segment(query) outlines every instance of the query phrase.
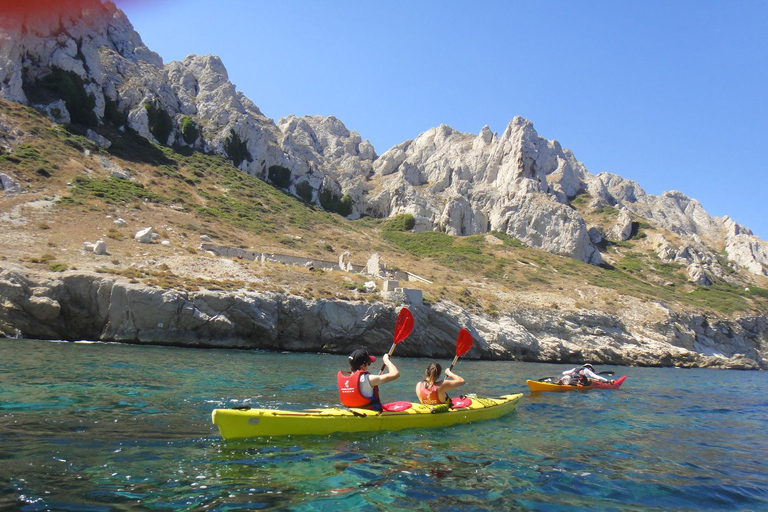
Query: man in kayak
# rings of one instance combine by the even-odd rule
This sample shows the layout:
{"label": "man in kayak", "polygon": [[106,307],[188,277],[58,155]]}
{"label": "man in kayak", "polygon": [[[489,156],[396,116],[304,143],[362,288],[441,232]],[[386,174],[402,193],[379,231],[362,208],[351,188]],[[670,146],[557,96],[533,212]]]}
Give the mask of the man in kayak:
{"label": "man in kayak", "polygon": [[445,369],[446,378],[438,381],[442,370],[441,365],[437,363],[432,363],[425,369],[425,379],[416,385],[416,393],[421,403],[431,405],[450,403],[450,399],[447,394],[448,390],[461,386],[466,382],[463,378],[455,374],[449,369]]}
{"label": "man in kayak", "polygon": [[613,383],[613,381],[597,374],[591,364],[588,363],[563,372],[559,381],[557,383],[561,385],[582,386],[589,386],[592,380],[608,383]]}
{"label": "man in kayak", "polygon": [[382,411],[382,404],[379,395],[379,386],[385,383],[396,380],[399,376],[399,371],[391,361],[388,354],[384,354],[382,360],[388,371],[385,375],[373,375],[369,373],[369,365],[376,361],[376,357],[369,355],[366,348],[356,350],[349,356],[350,372],[338,371],[337,380],[342,404],[347,407],[364,408],[378,411]]}

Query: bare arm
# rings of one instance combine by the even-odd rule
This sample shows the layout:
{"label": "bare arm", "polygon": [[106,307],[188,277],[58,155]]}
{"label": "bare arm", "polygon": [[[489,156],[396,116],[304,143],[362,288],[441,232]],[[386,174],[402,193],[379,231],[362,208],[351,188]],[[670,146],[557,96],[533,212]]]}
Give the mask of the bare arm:
{"label": "bare arm", "polygon": [[388,373],[381,375],[370,375],[369,380],[370,384],[375,387],[388,382],[396,380],[399,376],[399,372],[395,365],[391,362],[388,354],[384,354],[382,358],[384,364],[388,371]]}
{"label": "bare arm", "polygon": [[609,379],[603,377],[593,372],[587,368],[584,371],[585,376],[589,378],[589,379],[596,380],[603,382],[609,382]]}
{"label": "bare arm", "polygon": [[461,386],[465,384],[465,380],[461,377],[452,372],[449,368],[445,370],[446,377],[440,386],[440,390],[444,392]]}

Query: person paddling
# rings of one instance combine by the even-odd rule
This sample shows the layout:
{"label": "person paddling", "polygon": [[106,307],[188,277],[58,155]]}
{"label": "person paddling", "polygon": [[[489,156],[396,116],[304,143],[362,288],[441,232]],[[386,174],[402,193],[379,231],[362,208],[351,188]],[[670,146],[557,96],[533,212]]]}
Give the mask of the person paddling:
{"label": "person paddling", "polygon": [[432,363],[425,369],[425,378],[416,385],[416,393],[421,403],[431,405],[451,403],[446,391],[462,386],[465,382],[463,378],[452,372],[450,368],[445,370],[446,378],[442,380],[438,380],[442,370],[441,365],[437,363]]}
{"label": "person paddling", "polygon": [[589,386],[593,380],[608,383],[613,383],[613,381],[597,374],[591,364],[588,363],[581,366],[562,372],[561,378],[559,379],[558,384],[576,386]]}
{"label": "person paddling", "polygon": [[372,375],[369,371],[370,364],[376,361],[376,357],[369,354],[367,349],[363,348],[355,350],[349,357],[350,371],[338,371],[337,378],[341,403],[347,407],[361,408],[382,411],[382,404],[379,394],[379,386],[399,378],[399,372],[395,365],[391,362],[388,354],[383,355],[382,360],[388,372],[382,375]]}

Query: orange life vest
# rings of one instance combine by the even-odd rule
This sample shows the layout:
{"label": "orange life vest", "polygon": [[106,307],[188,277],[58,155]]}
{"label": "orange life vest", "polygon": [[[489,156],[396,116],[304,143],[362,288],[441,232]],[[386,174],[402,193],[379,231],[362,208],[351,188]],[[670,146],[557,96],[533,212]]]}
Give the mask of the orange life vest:
{"label": "orange life vest", "polygon": [[424,381],[420,381],[418,389],[418,397],[421,403],[431,405],[435,405],[443,403],[439,398],[439,390],[438,386],[434,384],[428,387]]}

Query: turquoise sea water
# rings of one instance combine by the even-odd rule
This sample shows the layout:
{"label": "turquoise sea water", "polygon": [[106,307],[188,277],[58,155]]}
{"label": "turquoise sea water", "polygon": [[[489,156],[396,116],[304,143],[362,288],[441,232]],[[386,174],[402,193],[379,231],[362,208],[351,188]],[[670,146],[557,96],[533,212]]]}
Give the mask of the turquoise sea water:
{"label": "turquoise sea water", "polygon": [[[290,409],[336,405],[335,371],[347,364],[344,356],[12,340],[0,340],[0,510],[42,511],[183,510],[367,510],[712,511],[768,510],[768,372],[603,367],[629,376],[621,390],[530,394],[524,380],[553,375],[566,367],[533,363],[460,361],[456,369],[469,382],[462,391],[488,397],[520,391],[525,395],[517,411],[501,419],[438,429],[380,433],[223,441],[209,420],[212,408],[245,405]],[[413,388],[429,360],[399,358],[396,351],[393,359],[402,373],[401,379],[382,388],[384,401],[413,399]]]}

